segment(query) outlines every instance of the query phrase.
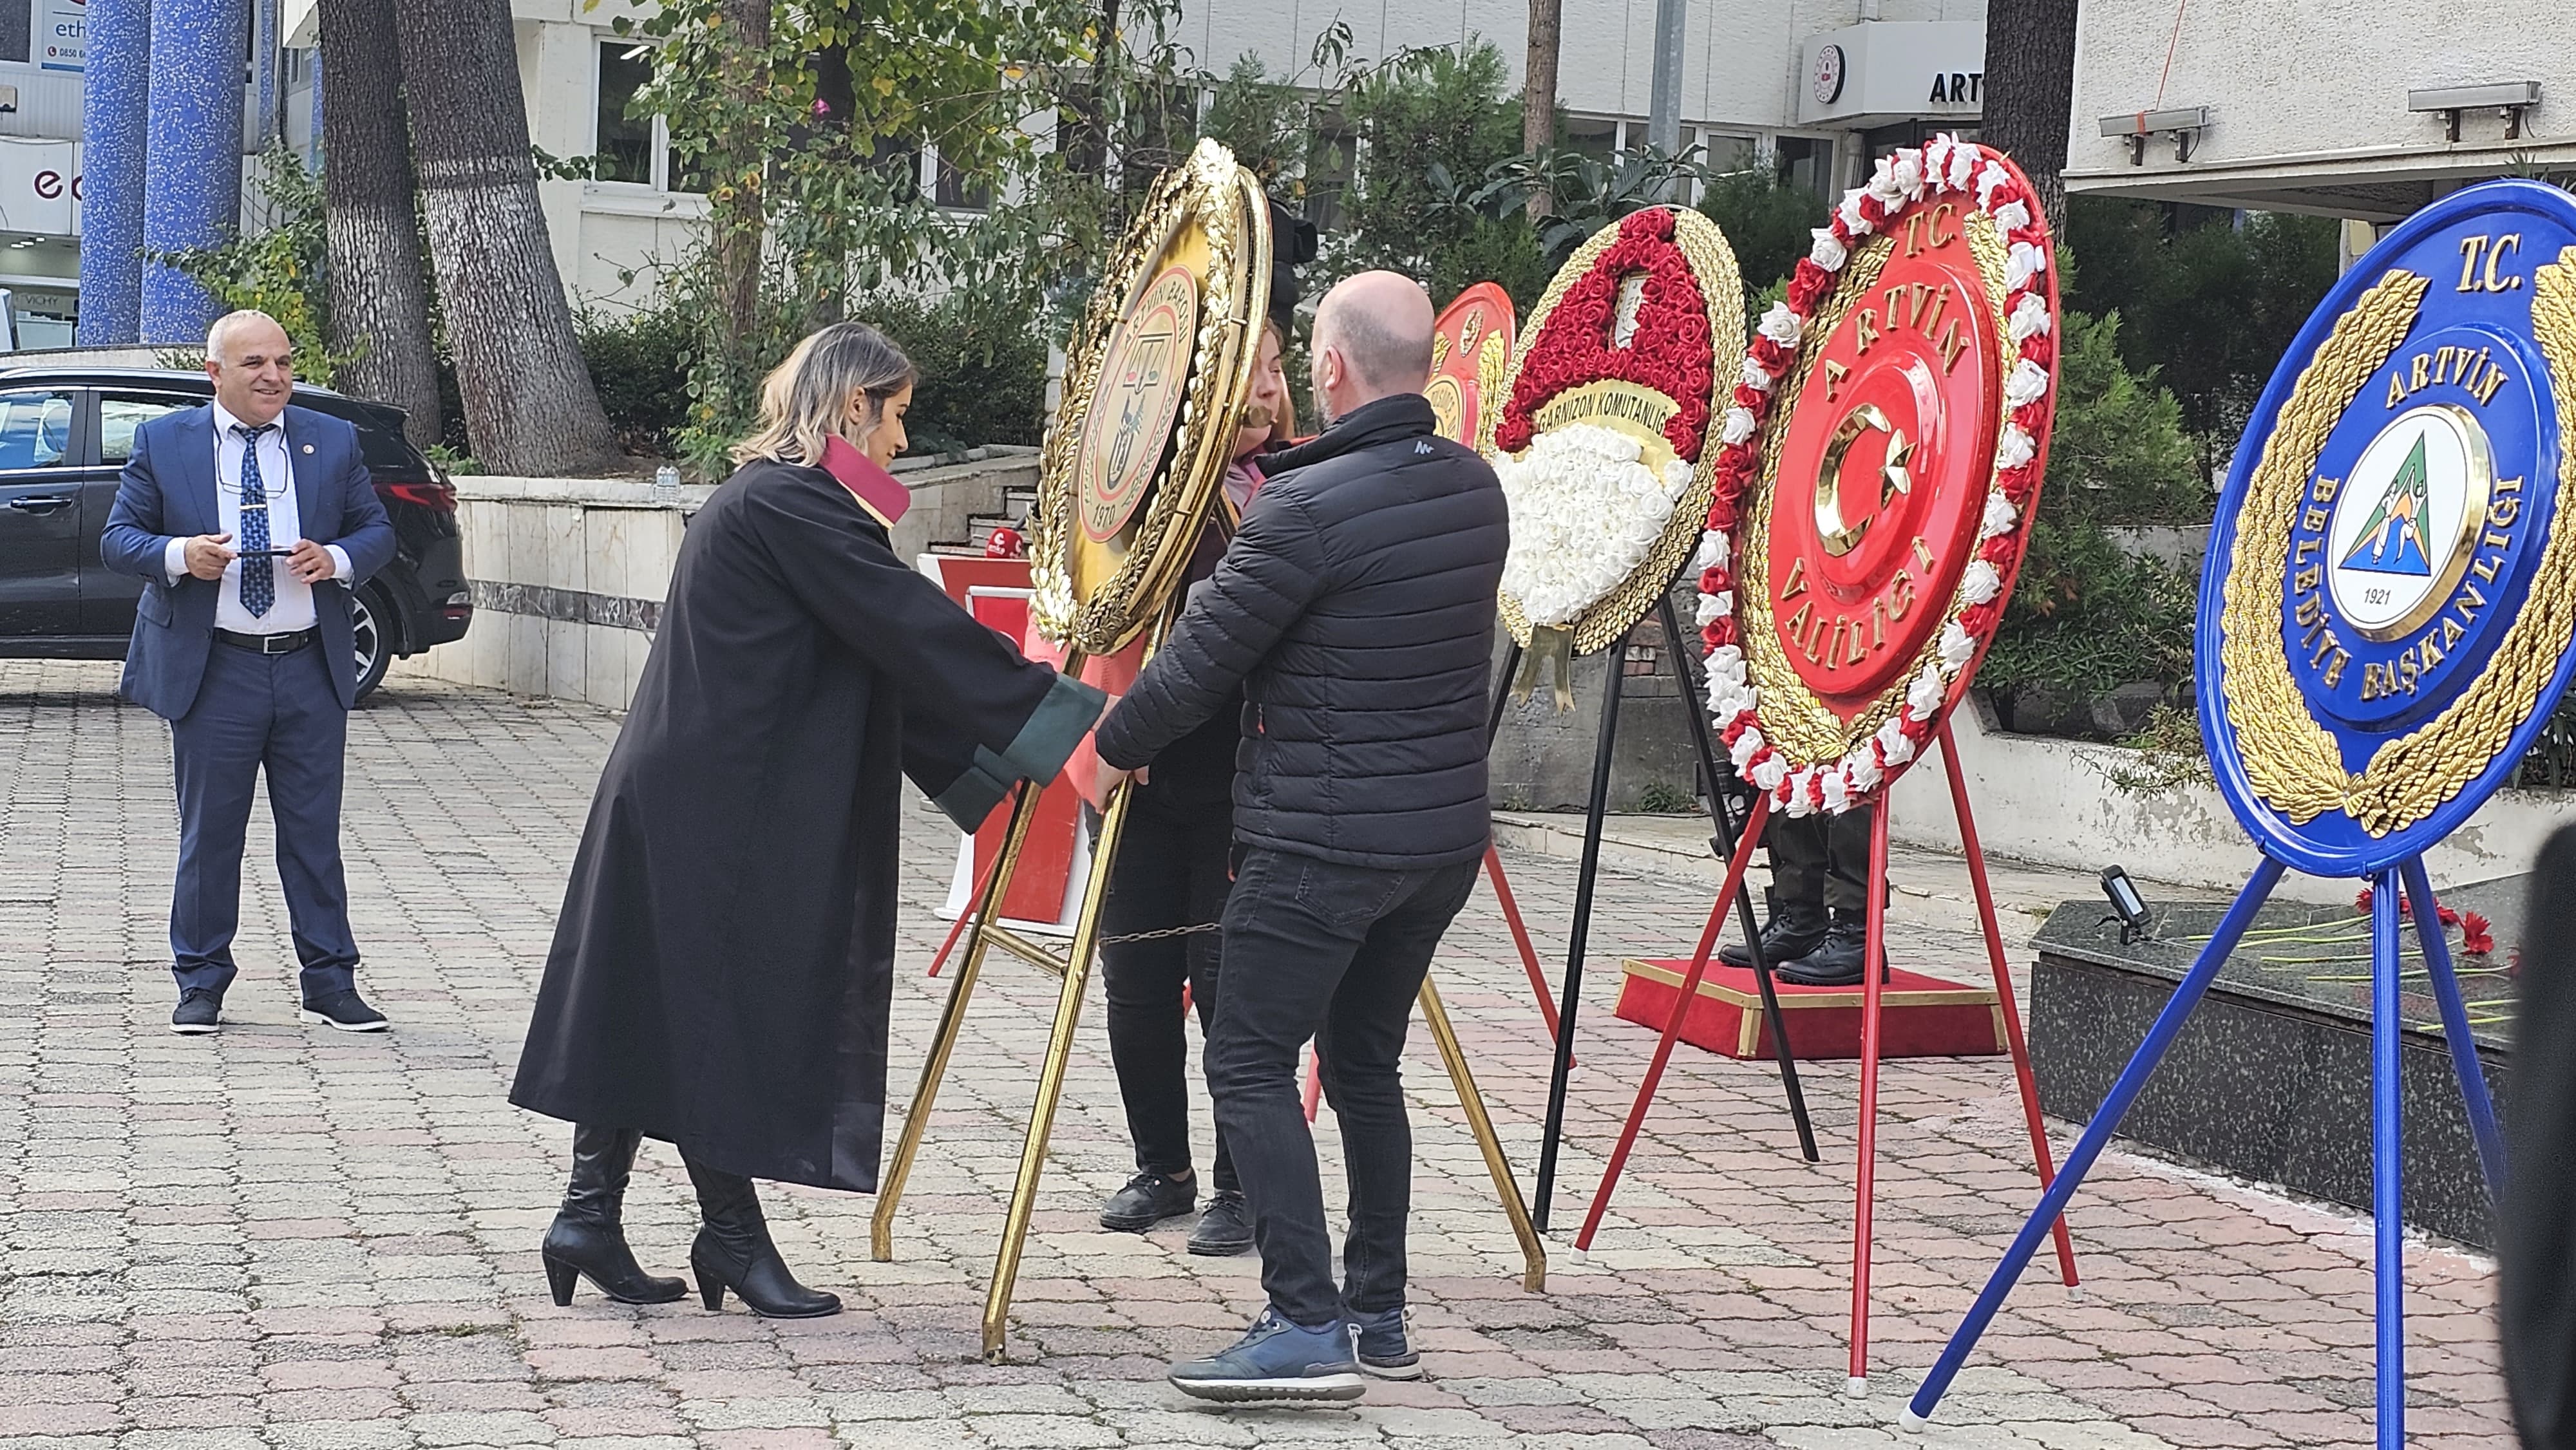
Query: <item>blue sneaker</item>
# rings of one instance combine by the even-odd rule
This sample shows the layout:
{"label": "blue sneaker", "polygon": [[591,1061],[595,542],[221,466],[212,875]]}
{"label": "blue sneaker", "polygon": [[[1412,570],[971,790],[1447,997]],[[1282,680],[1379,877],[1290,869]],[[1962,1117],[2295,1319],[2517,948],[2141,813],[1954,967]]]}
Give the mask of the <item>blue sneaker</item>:
{"label": "blue sneaker", "polygon": [[1417,1379],[1423,1375],[1419,1353],[1410,1338],[1407,1312],[1402,1305],[1377,1314],[1353,1316],[1357,1359],[1364,1372],[1374,1377],[1385,1379]]}
{"label": "blue sneaker", "polygon": [[1170,1384],[1194,1398],[1234,1404],[1346,1403],[1360,1399],[1366,1388],[1354,1351],[1350,1322],[1339,1318],[1316,1328],[1300,1327],[1267,1307],[1237,1344],[1214,1357],[1174,1365],[1169,1375]]}

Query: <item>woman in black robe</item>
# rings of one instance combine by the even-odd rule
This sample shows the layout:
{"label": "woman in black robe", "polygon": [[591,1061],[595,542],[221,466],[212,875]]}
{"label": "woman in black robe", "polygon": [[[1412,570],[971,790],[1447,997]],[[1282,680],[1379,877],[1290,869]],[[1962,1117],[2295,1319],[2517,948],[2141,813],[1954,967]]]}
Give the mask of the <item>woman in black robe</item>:
{"label": "woman in black robe", "polygon": [[882,468],[902,447],[914,373],[901,353],[865,324],[840,323],[809,336],[766,382],[762,429],[735,453],[739,468],[689,523],[652,651],[594,797],[510,1099],[514,1104],[575,1123],[571,1186],[541,1249],[556,1303],[567,1303],[577,1275],[620,1302],[666,1302],[686,1292],[679,1280],[644,1275],[624,1243],[619,1208],[640,1136],[676,1143],[704,1214],[690,1264],[710,1310],[729,1288],[762,1316],[807,1317],[837,1312],[839,1299],[798,1284],[770,1243],[752,1178],[866,1192],[876,1188],[884,1106],[903,775],[970,831],[1019,779],[1051,779],[1100,713],[1105,696],[1023,657],[892,552],[888,531],[904,495]]}

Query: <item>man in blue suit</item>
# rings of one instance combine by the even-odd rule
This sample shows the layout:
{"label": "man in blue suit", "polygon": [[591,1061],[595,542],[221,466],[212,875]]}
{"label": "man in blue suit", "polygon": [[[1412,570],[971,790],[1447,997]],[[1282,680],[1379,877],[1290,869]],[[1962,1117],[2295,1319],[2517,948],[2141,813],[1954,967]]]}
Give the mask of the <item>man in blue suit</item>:
{"label": "man in blue suit", "polygon": [[236,974],[230,945],[238,924],[240,867],[256,778],[264,767],[301,978],[302,1020],[348,1031],[382,1031],[388,1023],[354,989],[358,954],[349,925],[339,836],[347,713],[356,701],[348,591],[391,560],[397,543],[348,422],[293,406],[290,340],[270,316],[245,310],[219,319],[208,336],[206,370],[216,389],[213,404],[157,418],[139,428],[101,544],[105,565],[146,580],[122,681],[124,695],[170,721],[182,831],[170,930],[180,999],[170,1025],[184,1035],[216,1032],[224,993]]}

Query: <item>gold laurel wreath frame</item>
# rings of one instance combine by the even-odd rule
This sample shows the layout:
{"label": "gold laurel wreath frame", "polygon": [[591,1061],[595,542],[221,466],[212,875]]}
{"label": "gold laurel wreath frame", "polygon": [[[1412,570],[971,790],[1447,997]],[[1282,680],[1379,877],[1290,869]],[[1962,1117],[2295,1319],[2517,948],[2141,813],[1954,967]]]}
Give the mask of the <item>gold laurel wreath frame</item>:
{"label": "gold laurel wreath frame", "polygon": [[[1116,650],[1142,632],[1149,660],[1178,615],[1176,591],[1214,497],[1249,391],[1258,337],[1247,310],[1265,305],[1271,258],[1267,203],[1256,181],[1213,141],[1202,140],[1185,166],[1158,179],[1138,219],[1105,268],[1067,371],[1064,401],[1045,451],[1032,535],[1033,613],[1052,587],[1071,597],[1066,551],[1077,524],[1071,466],[1111,329],[1184,225],[1206,225],[1211,258],[1241,265],[1209,267],[1200,329],[1171,468],[1158,478],[1130,552],[1109,577],[1048,634],[1067,645],[1062,670],[1077,677],[1087,656]],[[1062,951],[1018,932],[999,919],[1040,801],[1040,786],[1024,782],[1016,792],[999,852],[970,901],[956,968],[915,1089],[885,1168],[871,1219],[871,1257],[891,1260],[895,1220],[984,961],[995,946],[1060,978],[1055,1012],[984,1305],[981,1342],[988,1361],[1002,1363],[1012,1301],[1097,948],[1109,876],[1133,797],[1132,783],[1109,790],[1069,943]],[[1440,995],[1428,977],[1416,993],[1420,1007],[1523,1255],[1523,1288],[1535,1294],[1546,1287],[1546,1254]]]}
{"label": "gold laurel wreath frame", "polygon": [[[2290,668],[2281,635],[2290,526],[2328,436],[2363,386],[2411,332],[2429,278],[2393,268],[2343,315],[2301,373],[2265,444],[2241,505],[2221,616],[2221,694],[2253,792],[2295,825],[2340,810],[2377,838],[2425,819],[2489,767],[2535,708],[2576,632],[2576,520],[2565,511],[2576,498],[2576,450],[2561,450],[2559,504],[2525,604],[2508,627],[2486,669],[2425,726],[2383,742],[2360,773],[2346,771],[2334,737],[2309,713]],[[2576,400],[2576,246],[2534,271],[2533,322],[2556,400]]]}
{"label": "gold laurel wreath frame", "polygon": [[[1476,374],[1478,406],[1478,420],[1474,438],[1464,441],[1481,455],[1492,455],[1502,405],[1507,400],[1503,391],[1511,369],[1511,349],[1503,343],[1499,330],[1488,327],[1477,344]],[[1447,333],[1435,333],[1432,372],[1438,375],[1450,352]]]}
{"label": "gold laurel wreath frame", "polygon": [[[1836,763],[1899,712],[1914,681],[1937,655],[1943,630],[1932,630],[1906,670],[1848,722],[1830,708],[1791,665],[1768,590],[1768,551],[1771,513],[1779,492],[1778,470],[1787,432],[1797,408],[1775,405],[1762,427],[1760,474],[1746,492],[1738,526],[1737,613],[1740,645],[1757,692],[1764,735],[1794,767]],[[1898,241],[1893,232],[1883,232],[1852,252],[1824,306],[1803,330],[1800,359],[1792,377],[1781,384],[1788,399],[1804,399],[1827,342],[1872,288]],[[2000,359],[1999,378],[2008,376],[2019,356],[2003,311],[2006,289],[2006,246],[1990,218],[1972,211],[1961,222],[1981,278]],[[1968,605],[1960,594],[1965,566],[1947,601],[1945,620],[1956,620]],[[1990,494],[2000,468],[1990,468],[1985,490]],[[1998,391],[1999,424],[2010,417]]]}
{"label": "gold laurel wreath frame", "polygon": [[[1715,464],[1720,448],[1727,390],[1720,386],[1712,405],[1690,485],[1676,502],[1660,539],[1620,583],[1566,625],[1575,655],[1588,655],[1619,641],[1670,588],[1703,534],[1714,491]],[[1674,239],[1702,294],[1710,325],[1713,376],[1722,384],[1731,375],[1725,370],[1745,352],[1745,311],[1740,273],[1729,243],[1715,223],[1696,211],[1676,210]],[[1565,295],[1619,239],[1615,221],[1584,241],[1555,275],[1520,332],[1508,375],[1493,394],[1494,402],[1479,425],[1482,450],[1491,454],[1493,435],[1520,373]],[[1517,600],[1506,592],[1500,598],[1500,615],[1513,640],[1527,650],[1535,632]]]}
{"label": "gold laurel wreath frame", "polygon": [[[1041,457],[1040,493],[1031,512],[1032,618],[1042,635],[1094,655],[1115,653],[1146,628],[1178,586],[1225,469],[1257,359],[1258,327],[1273,259],[1266,201],[1257,179],[1216,142],[1202,139],[1184,164],[1160,175],[1106,264],[1067,362],[1059,407]],[[1211,262],[1201,280],[1200,318],[1189,361],[1190,379],[1168,449],[1121,563],[1085,595],[1077,590],[1070,559],[1078,544],[1075,464],[1112,330],[1179,237],[1193,227],[1203,233]]]}

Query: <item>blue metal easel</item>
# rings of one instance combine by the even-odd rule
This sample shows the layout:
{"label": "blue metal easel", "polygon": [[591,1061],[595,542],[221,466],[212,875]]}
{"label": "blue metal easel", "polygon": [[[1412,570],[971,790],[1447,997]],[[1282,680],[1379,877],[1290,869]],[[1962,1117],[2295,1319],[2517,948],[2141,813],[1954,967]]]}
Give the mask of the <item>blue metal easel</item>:
{"label": "blue metal easel", "polygon": [[[2264,856],[2087,1125],[2059,1172],[1910,1402],[1900,1423],[1922,1426],[2287,869],[2370,883],[2377,1446],[2405,1446],[2400,1083],[2400,891],[2409,904],[2488,1191],[2502,1194],[2505,1152],[2423,858],[2513,776],[2576,674],[2576,653],[2564,638],[2528,713],[2454,793],[2419,818],[2375,833],[2341,809],[2290,819],[2255,785],[2228,705],[2222,617],[2234,585],[2278,569],[2284,583],[2281,659],[2311,720],[2331,736],[2347,770],[2363,770],[2383,747],[2426,727],[2489,671],[2552,552],[2561,508],[2576,501],[2576,464],[2562,453],[2558,380],[2576,377],[2576,342],[2536,323],[2535,298],[2548,297],[2555,316],[2576,310],[2576,198],[2551,186],[2509,179],[2465,188],[2412,217],[2353,267],[2308,320],[2260,399],[2219,502],[2200,588],[2195,677],[2200,721],[2219,789]],[[2354,347],[2341,328],[2359,309],[2410,297],[2407,325],[2305,460],[2286,538],[2278,513],[2254,520],[2249,494],[2258,472],[2287,466],[2272,459],[2276,430],[2323,346]],[[2281,557],[2237,556],[2255,522]]]}

